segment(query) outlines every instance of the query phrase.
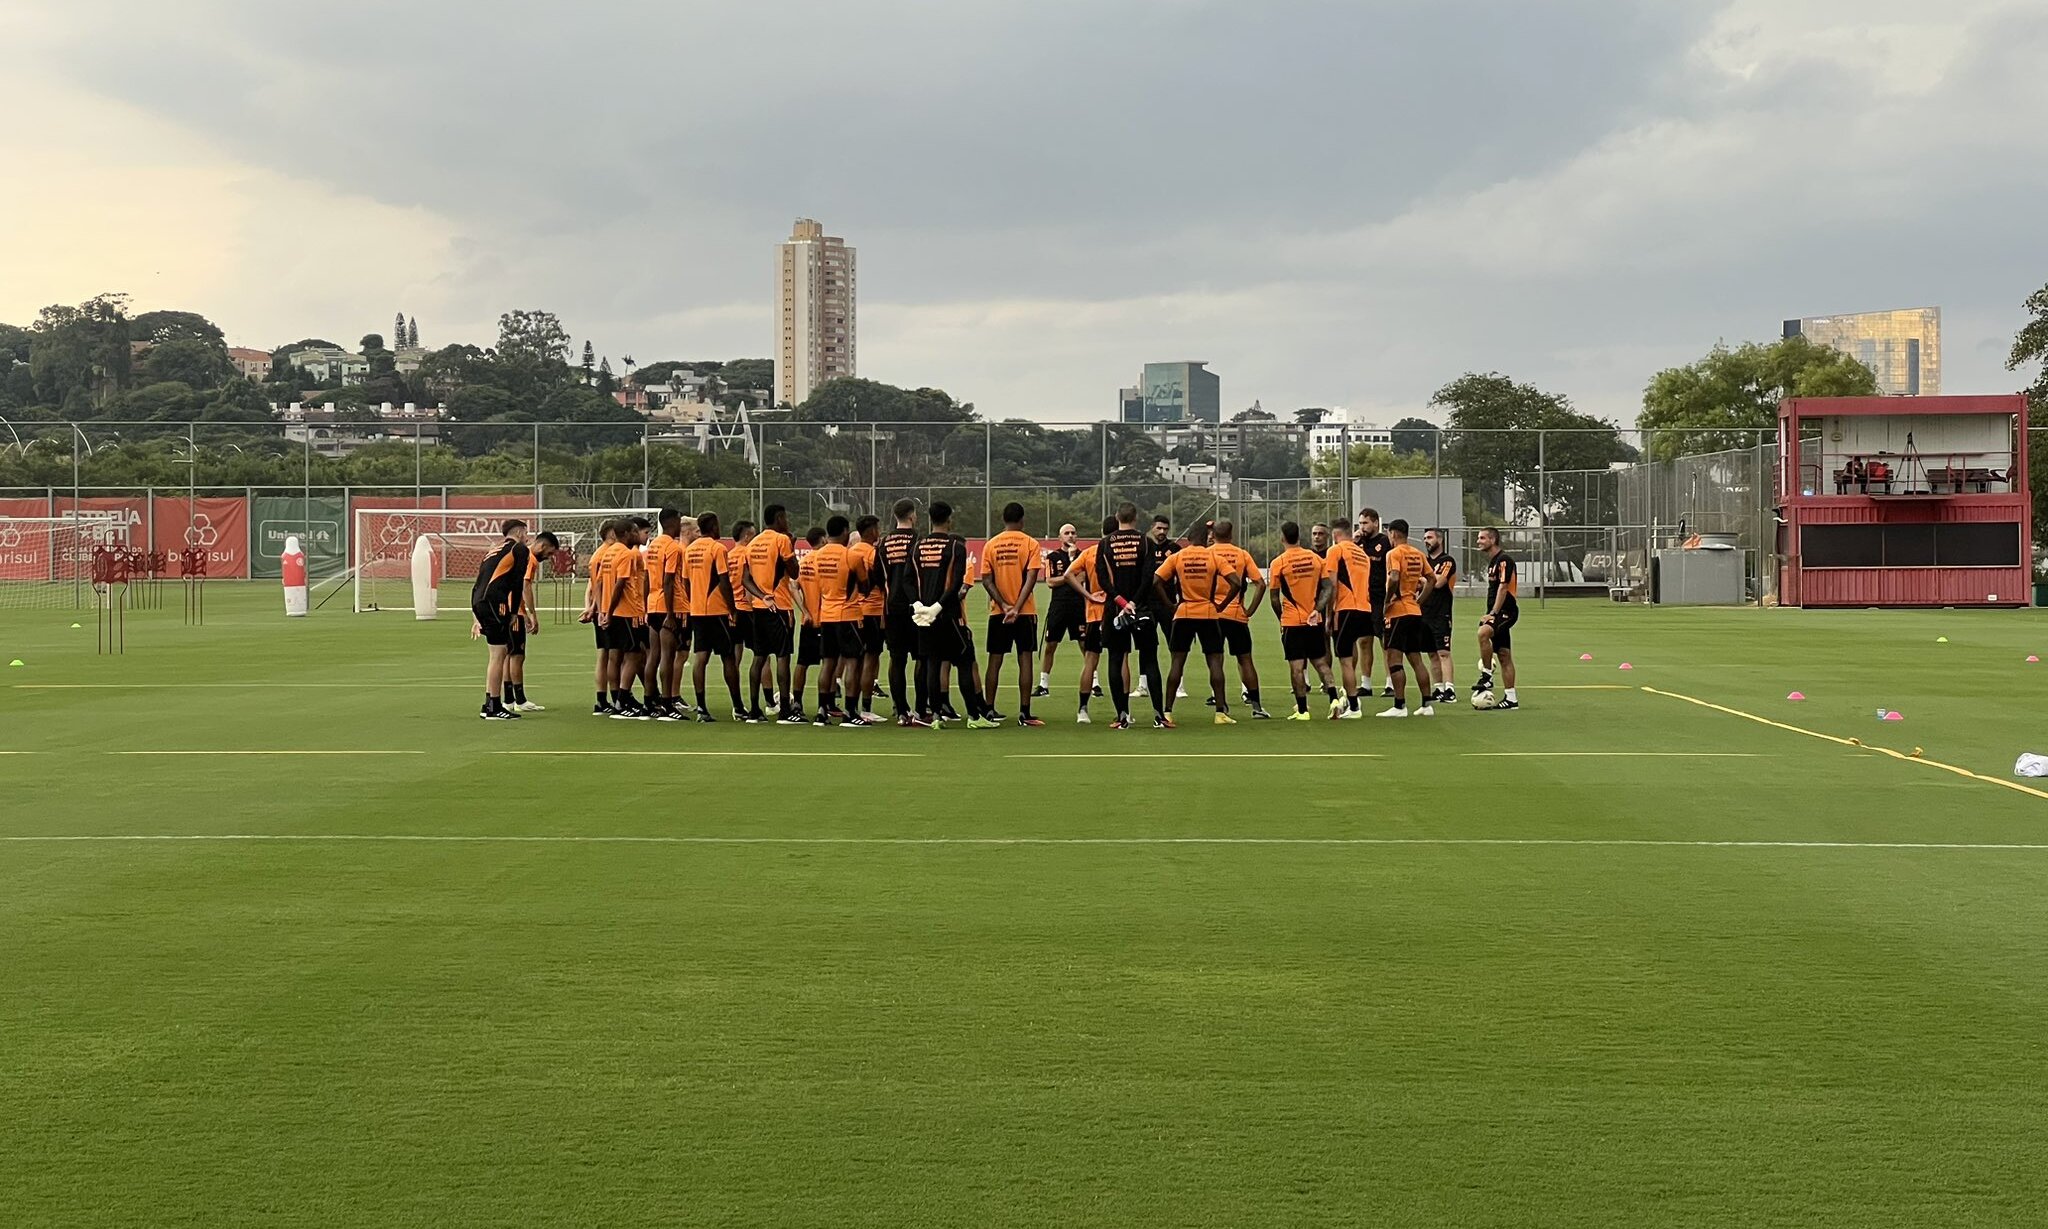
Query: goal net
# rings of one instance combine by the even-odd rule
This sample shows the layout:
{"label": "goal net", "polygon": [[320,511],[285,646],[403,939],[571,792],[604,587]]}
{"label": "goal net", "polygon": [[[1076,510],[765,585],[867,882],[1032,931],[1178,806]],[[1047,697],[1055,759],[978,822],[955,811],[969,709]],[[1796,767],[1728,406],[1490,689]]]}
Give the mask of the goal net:
{"label": "goal net", "polygon": [[643,509],[523,510],[357,509],[351,541],[355,611],[414,611],[420,606],[415,594],[414,555],[424,542],[429,562],[421,583],[437,592],[437,605],[456,614],[468,609],[470,591],[482,561],[503,540],[500,528],[505,520],[525,520],[530,534],[549,531],[559,539],[562,551],[543,566],[538,595],[541,610],[580,612],[589,556],[600,539],[599,527],[607,520],[638,515],[652,520],[656,513]]}
{"label": "goal net", "polygon": [[0,516],[0,609],[75,609],[92,605],[95,554],[118,553],[120,565],[112,574],[146,579],[152,557],[131,551],[128,526],[112,513],[82,513],[56,517]]}

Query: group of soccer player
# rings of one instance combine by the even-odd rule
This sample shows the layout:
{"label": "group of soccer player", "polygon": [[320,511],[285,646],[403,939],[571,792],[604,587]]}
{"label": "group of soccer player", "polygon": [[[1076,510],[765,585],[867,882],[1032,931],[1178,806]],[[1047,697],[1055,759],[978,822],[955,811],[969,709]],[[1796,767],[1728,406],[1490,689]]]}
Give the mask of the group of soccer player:
{"label": "group of soccer player", "polygon": [[[1133,728],[1132,700],[1149,699],[1154,728],[1173,729],[1190,655],[1203,656],[1213,724],[1233,725],[1227,659],[1236,660],[1239,698],[1254,719],[1266,719],[1250,623],[1264,603],[1278,619],[1294,704],[1288,720],[1310,721],[1311,678],[1320,685],[1331,720],[1356,719],[1372,695],[1375,654],[1384,659],[1385,719],[1434,715],[1438,703],[1455,703],[1453,603],[1459,568],[1442,530],[1427,530],[1418,549],[1404,520],[1381,521],[1376,510],[1311,526],[1307,544],[1294,521],[1280,526],[1284,548],[1264,569],[1238,544],[1230,520],[1204,521],[1175,539],[1164,516],[1141,531],[1136,506],[1125,502],[1085,550],[1068,524],[1050,550],[1022,529],[1026,510],[1015,502],[1002,509],[1004,529],[973,558],[946,502],[932,503],[920,530],[914,500],[893,507],[895,526],[885,532],[878,517],[832,516],[796,549],[785,507],[769,505],[760,525],[742,519],[726,544],[717,514],[686,518],[677,510],[605,521],[591,559],[581,620],[593,626],[597,650],[593,715],[628,720],[717,722],[706,697],[710,662],[718,660],[733,721],[866,727],[888,721],[875,711],[886,683],[896,725],[920,729],[963,720],[969,729],[996,728],[1010,719],[996,708],[1007,658],[1017,657],[1018,725],[1042,727],[1031,701],[1049,696],[1058,646],[1071,638],[1082,656],[1076,721],[1087,725],[1106,678],[1115,729]],[[483,717],[509,720],[541,708],[524,694],[525,635],[537,629],[535,579],[559,542],[511,520],[503,543],[483,561],[472,597],[475,632],[492,646]],[[1496,668],[1504,688],[1491,711],[1518,709],[1512,631],[1519,617],[1517,568],[1494,529],[1477,538],[1486,556],[1486,608],[1476,631],[1481,673],[1471,692],[1491,699]],[[988,597],[985,649],[978,653],[966,610],[976,587]],[[815,679],[817,704],[807,718],[802,700]],[[1039,613],[1041,590],[1047,606],[1042,660]]]}

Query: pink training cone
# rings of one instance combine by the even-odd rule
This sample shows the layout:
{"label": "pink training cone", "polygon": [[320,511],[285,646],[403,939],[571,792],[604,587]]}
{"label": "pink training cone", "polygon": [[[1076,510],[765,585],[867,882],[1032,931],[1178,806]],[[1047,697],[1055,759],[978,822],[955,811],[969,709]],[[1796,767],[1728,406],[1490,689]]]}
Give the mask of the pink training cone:
{"label": "pink training cone", "polygon": [[1618,669],[1624,671],[1631,671],[1634,667],[1629,663],[1625,662],[1620,664]]}
{"label": "pink training cone", "polygon": [[1797,691],[1793,691],[1785,698],[1789,701],[1794,702],[1802,702],[1807,699],[1802,692]]}
{"label": "pink training cone", "polygon": [[1903,715],[1895,710],[1887,713],[1883,719],[1888,722],[1893,721],[1903,721]]}
{"label": "pink training cone", "polygon": [[2030,664],[2039,662],[2039,657],[2035,655],[2029,655],[2025,660]]}
{"label": "pink training cone", "polygon": [[1583,662],[1588,662],[1594,660],[1593,654],[1585,653],[1578,658]]}

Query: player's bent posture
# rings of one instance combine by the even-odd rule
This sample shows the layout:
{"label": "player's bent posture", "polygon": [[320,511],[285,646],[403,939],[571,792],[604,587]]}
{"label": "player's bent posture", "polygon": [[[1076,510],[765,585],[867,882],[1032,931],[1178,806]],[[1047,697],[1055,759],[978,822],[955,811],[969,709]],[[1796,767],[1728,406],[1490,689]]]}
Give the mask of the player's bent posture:
{"label": "player's bent posture", "polygon": [[525,579],[532,554],[526,545],[527,529],[525,522],[514,519],[502,524],[502,542],[481,561],[472,591],[472,637],[483,637],[488,647],[485,697],[478,716],[488,720],[517,720],[520,715],[505,705],[503,697],[509,648],[513,632],[524,620]]}
{"label": "player's bent posture", "polygon": [[1300,544],[1299,524],[1291,521],[1282,523],[1281,532],[1285,548],[1271,563],[1269,570],[1274,611],[1280,623],[1283,654],[1289,665],[1295,711],[1288,720],[1309,721],[1307,671],[1313,666],[1335,713],[1344,703],[1333,678],[1330,664],[1326,612],[1332,601],[1334,580],[1326,573],[1323,560]]}
{"label": "player's bent posture", "polygon": [[[1082,654],[1082,670],[1079,683],[1079,700],[1076,719],[1077,724],[1090,724],[1089,703],[1092,696],[1100,693],[1097,677],[1101,651],[1105,593],[1098,587],[1097,546],[1092,545],[1078,554],[1062,578],[1062,586],[1078,594],[1083,606],[1083,619],[1076,640]],[[1118,528],[1115,517],[1105,517],[1099,531],[1104,538]]]}
{"label": "player's bent posture", "polygon": [[758,723],[768,719],[761,707],[761,692],[765,689],[780,696],[777,718],[786,717],[791,701],[791,655],[795,635],[794,582],[797,568],[786,510],[781,504],[771,504],[763,511],[766,528],[755,534],[748,545],[741,581],[754,608],[751,631],[754,659],[747,675],[751,719]]}
{"label": "player's bent posture", "polygon": [[1046,619],[1044,645],[1037,687],[1033,691],[1034,698],[1050,696],[1050,681],[1058,646],[1065,639],[1074,638],[1078,646],[1084,619],[1084,599],[1075,587],[1065,584],[1064,579],[1079,557],[1075,525],[1069,523],[1059,526],[1059,545],[1041,555],[1046,585],[1052,590]]}
{"label": "player's bent posture", "polygon": [[1517,709],[1518,704],[1511,634],[1519,615],[1517,565],[1502,548],[1498,529],[1488,528],[1480,531],[1477,543],[1487,556],[1488,612],[1480,621],[1478,636],[1482,672],[1472,691],[1492,690],[1495,659],[1499,660],[1504,693],[1495,705],[1495,711]]}
{"label": "player's bent posture", "polygon": [[1128,659],[1134,648],[1155,713],[1155,727],[1168,726],[1161,697],[1165,685],[1159,669],[1155,618],[1147,610],[1160,600],[1154,578],[1167,551],[1136,528],[1137,509],[1126,501],[1117,508],[1117,527],[1096,544],[1095,588],[1104,594],[1103,643],[1109,662],[1110,686],[1117,717],[1111,728],[1122,730],[1131,728]]}
{"label": "player's bent posture", "polygon": [[994,710],[1005,656],[1014,651],[1018,657],[1019,726],[1034,728],[1045,724],[1031,715],[1032,684],[1029,672],[1037,650],[1037,609],[1035,592],[1044,570],[1038,540],[1022,532],[1025,510],[1021,503],[1010,502],[1001,510],[1005,530],[985,544],[980,563],[981,584],[989,598],[986,681],[983,691],[990,707],[989,717],[1000,722],[1004,716]]}
{"label": "player's bent posture", "polygon": [[805,539],[809,548],[799,562],[796,590],[801,607],[802,627],[798,640],[791,698],[783,707],[782,724],[805,724],[802,701],[810,670],[823,665],[822,594],[817,573],[817,552],[826,542],[825,529],[814,526],[808,530]]}
{"label": "player's bent posture", "polygon": [[908,703],[906,673],[909,663],[915,661],[919,630],[912,618],[912,604],[918,600],[916,502],[907,498],[897,500],[892,509],[897,525],[878,543],[878,557],[883,568],[884,598],[884,637],[889,659],[889,685],[895,718],[900,727],[917,725],[918,717],[931,711],[926,676],[920,665],[915,671],[915,705]]}
{"label": "player's bent posture", "polygon": [[538,590],[542,561],[552,557],[559,548],[559,541],[553,533],[543,532],[534,536],[529,545],[530,555],[523,582],[520,618],[514,621],[507,649],[503,699],[505,707],[520,712],[545,712],[544,706],[532,701],[525,691],[524,668],[529,634],[538,634],[540,625],[537,615],[539,610]]}
{"label": "player's bent posture", "polygon": [[1270,719],[1271,715],[1262,706],[1250,622],[1267,590],[1266,579],[1251,554],[1234,544],[1234,523],[1226,519],[1215,522],[1211,529],[1212,551],[1220,575],[1237,578],[1237,597],[1219,608],[1218,616],[1225,652],[1237,662],[1243,697],[1254,719]]}
{"label": "player's bent posture", "polygon": [[1155,721],[1156,728],[1174,728],[1171,708],[1179,690],[1190,648],[1199,643],[1208,668],[1216,725],[1236,724],[1228,712],[1223,663],[1223,640],[1218,617],[1219,610],[1235,598],[1241,579],[1221,575],[1212,548],[1205,543],[1206,535],[1198,531],[1190,535],[1190,543],[1161,562],[1155,572],[1155,587],[1163,602],[1170,583],[1177,583],[1179,599],[1169,636],[1171,659],[1165,691],[1165,710]]}
{"label": "player's bent posture", "polygon": [[998,723],[990,718],[978,684],[971,631],[966,624],[964,603],[968,587],[968,559],[965,541],[952,532],[950,504],[937,500],[930,507],[930,532],[917,541],[916,554],[919,599],[913,616],[918,619],[918,651],[934,710],[919,715],[924,724],[935,725],[947,697],[943,670],[950,665],[961,689],[969,729],[995,729]]}
{"label": "player's bent posture", "polygon": [[1374,635],[1373,598],[1370,586],[1371,561],[1350,533],[1348,523],[1340,519],[1332,524],[1332,541],[1324,559],[1325,574],[1331,581],[1331,652],[1341,668],[1343,696],[1331,704],[1330,719],[1358,719],[1361,715],[1359,704],[1362,697],[1358,667],[1358,644]]}
{"label": "player's bent posture", "polygon": [[706,671],[709,659],[715,655],[721,659],[735,720],[746,720],[746,711],[740,691],[740,674],[734,632],[730,559],[719,538],[720,521],[716,513],[705,513],[698,518],[700,535],[688,548],[685,559],[693,653],[693,686],[699,723],[713,723],[706,700]]}
{"label": "player's bent posture", "polygon": [[1412,671],[1416,677],[1419,705],[1413,712],[1416,716],[1434,716],[1434,710],[1429,698],[1435,691],[1426,659],[1433,651],[1434,642],[1423,619],[1421,603],[1434,583],[1427,556],[1408,541],[1409,524],[1398,518],[1387,524],[1390,546],[1385,562],[1387,585],[1385,596],[1386,623],[1385,644],[1393,706],[1377,716],[1400,718],[1410,715],[1406,705],[1406,671]]}
{"label": "player's bent posture", "polygon": [[1439,527],[1425,531],[1424,542],[1432,577],[1432,585],[1422,604],[1423,618],[1434,646],[1434,702],[1454,704],[1457,698],[1453,667],[1453,600],[1458,571],[1456,559],[1448,550],[1446,532]]}

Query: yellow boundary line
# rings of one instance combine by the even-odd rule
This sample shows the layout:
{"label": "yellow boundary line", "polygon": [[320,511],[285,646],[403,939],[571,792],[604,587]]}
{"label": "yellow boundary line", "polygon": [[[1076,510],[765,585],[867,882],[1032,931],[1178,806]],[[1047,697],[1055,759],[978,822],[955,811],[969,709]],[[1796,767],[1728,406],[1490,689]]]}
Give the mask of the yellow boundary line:
{"label": "yellow boundary line", "polygon": [[1640,689],[1649,694],[1678,700],[1717,712],[1751,721],[1769,727],[1887,756],[1902,762],[1927,766],[1975,780],[1999,786],[2048,801],[2048,792],[2005,779],[1985,775],[1951,764],[1906,754],[1890,748],[1864,743],[1858,739],[1841,737],[1773,720],[1740,710],[1681,694],[1645,686]]}

